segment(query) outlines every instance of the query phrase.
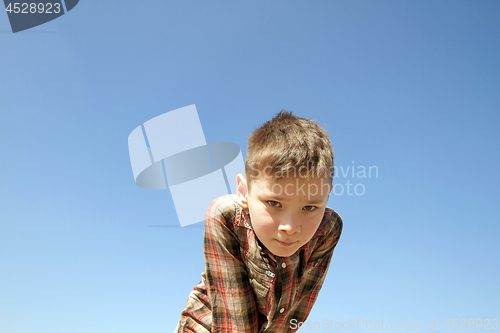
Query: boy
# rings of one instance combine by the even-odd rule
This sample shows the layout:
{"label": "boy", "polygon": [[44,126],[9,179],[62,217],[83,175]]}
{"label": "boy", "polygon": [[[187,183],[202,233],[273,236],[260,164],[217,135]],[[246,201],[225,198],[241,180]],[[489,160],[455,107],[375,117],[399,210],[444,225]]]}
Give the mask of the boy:
{"label": "boy", "polygon": [[248,149],[245,167],[246,180],[241,174],[237,178],[237,194],[222,196],[211,203],[206,214],[204,242],[205,270],[202,274],[202,280],[191,292],[178,324],[177,332],[292,332],[298,327],[292,323],[304,322],[310,312],[325,278],[333,252],[342,231],[342,220],[336,212],[325,206],[332,188],[333,168],[333,150],[326,132],[314,121],[297,117],[288,112],[283,111],[254,131],[248,141]]}

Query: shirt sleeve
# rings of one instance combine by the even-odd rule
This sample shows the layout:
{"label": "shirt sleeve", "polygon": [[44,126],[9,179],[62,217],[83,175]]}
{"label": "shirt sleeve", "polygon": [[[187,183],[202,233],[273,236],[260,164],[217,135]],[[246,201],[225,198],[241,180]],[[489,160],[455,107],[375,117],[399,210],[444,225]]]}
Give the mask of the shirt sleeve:
{"label": "shirt sleeve", "polygon": [[320,226],[322,236],[317,237],[315,244],[314,249],[308,261],[313,264],[316,263],[316,264],[320,261],[326,261],[329,263],[332,256],[335,248],[339,241],[343,226],[342,218],[334,211],[329,208],[325,213],[324,219],[325,223]]}
{"label": "shirt sleeve", "polygon": [[258,332],[258,314],[253,290],[250,284],[246,267],[242,260],[240,244],[236,235],[228,226],[225,215],[216,204],[212,203],[207,211],[205,222],[204,247],[206,281],[208,294],[212,310],[212,332],[217,333],[229,332],[241,333]]}
{"label": "shirt sleeve", "polygon": [[288,324],[292,320],[296,320],[296,322],[305,322],[316,300],[324,281],[332,258],[333,252],[339,240],[342,229],[342,221],[339,215],[332,210],[325,211],[324,222],[319,227],[323,230],[318,230],[318,235],[311,240],[311,252],[308,258],[306,266],[300,279],[300,283],[296,297],[296,302],[290,310],[287,320]]}

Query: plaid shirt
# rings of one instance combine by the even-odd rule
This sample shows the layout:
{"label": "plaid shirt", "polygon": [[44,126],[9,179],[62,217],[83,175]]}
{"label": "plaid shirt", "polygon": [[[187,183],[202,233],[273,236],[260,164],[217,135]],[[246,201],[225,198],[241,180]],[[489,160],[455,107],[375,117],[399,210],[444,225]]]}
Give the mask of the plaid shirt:
{"label": "plaid shirt", "polygon": [[333,209],[326,208],[321,224],[311,240],[290,257],[278,257],[269,252],[259,241],[252,229],[248,209],[244,209],[238,204],[234,195],[227,195],[214,200],[209,207],[206,214],[204,241],[205,270],[202,274],[202,281],[194,287],[189,296],[178,325],[177,332],[232,332],[292,332],[297,325],[290,324],[304,322],[310,312],[325,278],[334,249],[339,239],[342,228],[342,219]]}

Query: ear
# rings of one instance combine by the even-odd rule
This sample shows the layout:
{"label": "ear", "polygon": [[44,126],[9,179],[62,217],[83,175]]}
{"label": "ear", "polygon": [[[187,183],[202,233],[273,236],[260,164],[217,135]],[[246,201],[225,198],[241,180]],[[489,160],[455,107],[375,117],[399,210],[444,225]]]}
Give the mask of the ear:
{"label": "ear", "polygon": [[329,185],[330,189],[328,193],[328,199],[326,200],[328,200],[333,190],[333,183],[332,181]]}
{"label": "ear", "polygon": [[247,197],[248,191],[247,187],[247,183],[243,175],[238,173],[237,178],[237,193],[238,203],[244,208],[248,208]]}

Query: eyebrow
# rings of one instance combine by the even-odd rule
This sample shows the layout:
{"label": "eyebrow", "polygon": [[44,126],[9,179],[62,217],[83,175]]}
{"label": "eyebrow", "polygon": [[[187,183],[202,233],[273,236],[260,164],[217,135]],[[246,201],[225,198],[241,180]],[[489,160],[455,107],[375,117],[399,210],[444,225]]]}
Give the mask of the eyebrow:
{"label": "eyebrow", "polygon": [[[270,194],[268,195],[263,196],[270,199],[268,200],[275,201],[281,201],[286,202],[287,200],[283,197]],[[315,199],[307,201],[306,200],[306,205],[314,205],[318,204],[323,203],[323,200],[321,199]]]}
{"label": "eyebrow", "polygon": [[306,202],[310,205],[311,205],[323,203],[323,200],[321,199],[316,199],[318,200],[312,200]]}
{"label": "eyebrow", "polygon": [[311,205],[316,205],[324,202],[323,201],[322,199],[315,199],[317,200],[313,200],[306,202]]}

